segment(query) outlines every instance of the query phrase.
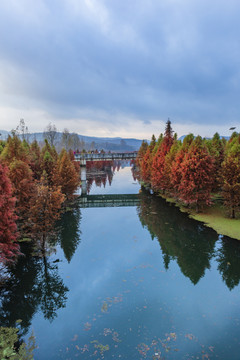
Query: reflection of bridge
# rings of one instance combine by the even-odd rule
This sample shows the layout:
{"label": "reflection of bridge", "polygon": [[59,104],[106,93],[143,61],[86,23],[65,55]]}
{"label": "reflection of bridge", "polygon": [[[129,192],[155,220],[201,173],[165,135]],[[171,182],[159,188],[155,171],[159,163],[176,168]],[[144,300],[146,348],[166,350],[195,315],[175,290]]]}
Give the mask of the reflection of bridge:
{"label": "reflection of bridge", "polygon": [[136,206],[139,204],[140,200],[139,194],[109,194],[105,195],[91,195],[83,196],[79,198],[79,203],[81,208],[85,208],[104,207],[113,207],[132,206]]}
{"label": "reflection of bridge", "polygon": [[137,158],[138,151],[134,152],[114,153],[108,152],[110,153],[76,153],[75,156],[75,161],[80,161],[81,171],[81,183],[82,195],[86,195],[87,191],[86,184],[87,175],[86,174],[86,162],[89,161],[104,161],[125,160],[133,160]]}

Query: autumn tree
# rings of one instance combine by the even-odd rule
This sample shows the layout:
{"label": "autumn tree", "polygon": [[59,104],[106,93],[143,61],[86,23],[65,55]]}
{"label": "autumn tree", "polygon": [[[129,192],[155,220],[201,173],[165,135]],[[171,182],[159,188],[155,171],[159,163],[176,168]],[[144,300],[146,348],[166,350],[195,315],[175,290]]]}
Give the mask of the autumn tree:
{"label": "autumn tree", "polygon": [[36,186],[35,195],[31,198],[30,203],[31,210],[28,221],[31,227],[31,234],[40,248],[45,251],[46,247],[46,243],[48,239],[54,232],[54,225],[56,221],[60,216],[60,212],[61,206],[65,198],[61,191],[61,187],[58,186],[50,187],[48,183],[46,173],[44,173],[40,181]]}
{"label": "autumn tree", "polygon": [[48,183],[51,185],[53,185],[53,180],[52,180],[54,172],[55,167],[57,162],[58,156],[55,147],[50,145],[46,139],[45,140],[45,145],[42,150],[41,153],[41,168],[42,174],[44,171],[47,175]]}
{"label": "autumn tree", "polygon": [[70,159],[74,166],[76,171],[79,175],[80,177],[80,163],[79,161],[75,161],[75,156],[73,150],[70,149],[68,152],[69,159]]}
{"label": "autumn tree", "polygon": [[35,140],[31,143],[29,151],[30,161],[30,167],[33,173],[33,178],[37,180],[40,180],[42,174],[41,161],[41,151],[37,141]]}
{"label": "autumn tree", "polygon": [[16,160],[12,161],[9,167],[9,177],[13,186],[13,193],[16,198],[16,209],[19,217],[22,220],[27,217],[30,210],[29,205],[29,199],[33,196],[34,188],[34,184],[31,170],[28,164],[21,160],[14,159]]}
{"label": "autumn tree", "polygon": [[147,142],[143,140],[139,150],[138,153],[136,161],[137,165],[141,168],[141,163],[144,156],[148,148],[148,144]]}
{"label": "autumn tree", "polygon": [[165,159],[163,171],[163,176],[165,183],[164,187],[165,189],[166,190],[172,194],[174,191],[173,189],[171,180],[172,176],[172,167],[179,149],[180,147],[181,149],[181,142],[176,139],[175,139],[168,153],[166,154]]}
{"label": "autumn tree", "polygon": [[79,185],[79,174],[78,174],[74,165],[70,158],[65,149],[63,149],[60,155],[54,172],[53,181],[56,186],[60,186],[62,190],[62,193],[66,195],[67,198],[70,198]]}
{"label": "autumn tree", "polygon": [[143,157],[141,161],[141,176],[144,182],[149,184],[151,181],[151,172],[152,166],[153,150],[156,144],[156,139],[154,135],[152,135],[152,138],[149,146],[148,147],[146,152]]}
{"label": "autumn tree", "polygon": [[0,163],[0,261],[5,263],[10,261],[14,261],[16,257],[19,253],[19,246],[16,242],[18,236],[16,222],[17,217],[15,214],[15,199],[12,194],[12,188],[10,180],[9,180],[7,167]]}
{"label": "autumn tree", "polygon": [[180,199],[184,201],[187,204],[196,204],[196,211],[200,211],[199,210],[201,206],[210,204],[210,194],[212,189],[213,183],[213,160],[208,151],[205,144],[199,135],[192,143],[184,157],[180,167],[181,171],[181,182],[178,189]]}
{"label": "autumn tree", "polygon": [[28,149],[24,146],[22,141],[18,138],[14,132],[13,132],[12,136],[9,136],[7,140],[6,144],[1,154],[1,159],[8,165],[15,159],[27,162],[29,161],[29,158]]}
{"label": "autumn tree", "polygon": [[225,147],[223,142],[218,133],[215,133],[212,139],[206,141],[207,146],[210,153],[213,158],[214,162],[214,176],[213,191],[219,191],[221,186],[221,166],[224,159],[224,149]]}
{"label": "autumn tree", "polygon": [[173,133],[173,131],[171,127],[171,122],[169,119],[167,122],[163,139],[160,144],[153,158],[152,165],[152,176],[151,180],[152,186],[154,190],[163,190],[163,192],[166,188],[166,180],[165,176],[164,171],[165,158],[168,152],[169,152],[174,140]]}
{"label": "autumn tree", "polygon": [[175,197],[177,197],[179,192],[179,187],[181,183],[182,174],[181,169],[181,164],[184,158],[184,157],[188,150],[191,144],[194,139],[194,135],[192,134],[188,134],[184,139],[182,145],[180,143],[178,149],[175,155],[175,157],[171,165],[171,171],[170,178],[172,193],[173,193]]}
{"label": "autumn tree", "polygon": [[2,153],[6,143],[4,142],[6,141],[0,140],[0,155],[1,157],[1,153]]}
{"label": "autumn tree", "polygon": [[236,136],[235,140],[231,141],[228,145],[223,163],[222,164],[222,173],[221,171],[222,179],[222,192],[225,200],[225,204],[230,211],[232,218],[235,218],[235,213],[238,208],[239,210],[240,202],[240,144],[238,139]]}

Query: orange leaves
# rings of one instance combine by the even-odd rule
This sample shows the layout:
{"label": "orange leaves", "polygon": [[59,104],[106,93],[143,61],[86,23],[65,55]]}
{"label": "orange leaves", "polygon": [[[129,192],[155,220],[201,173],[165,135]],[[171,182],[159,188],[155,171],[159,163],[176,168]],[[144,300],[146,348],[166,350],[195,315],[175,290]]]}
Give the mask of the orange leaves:
{"label": "orange leaves", "polygon": [[68,198],[72,196],[74,192],[77,188],[79,184],[79,176],[74,165],[69,156],[64,149],[61,153],[57,163],[53,177],[53,181],[55,185],[60,186],[61,186],[62,191],[67,197]]}
{"label": "orange leaves", "polygon": [[19,252],[19,247],[16,242],[17,238],[17,227],[15,222],[17,218],[14,211],[15,209],[15,199],[12,194],[12,188],[7,172],[7,167],[0,164],[0,262],[8,262],[13,260]]}

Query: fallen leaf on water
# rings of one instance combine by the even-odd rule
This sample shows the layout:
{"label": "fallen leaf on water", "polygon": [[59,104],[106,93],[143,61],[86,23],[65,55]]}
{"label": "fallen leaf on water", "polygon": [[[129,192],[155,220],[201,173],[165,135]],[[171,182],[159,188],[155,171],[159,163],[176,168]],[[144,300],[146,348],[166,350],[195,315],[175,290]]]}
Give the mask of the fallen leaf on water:
{"label": "fallen leaf on water", "polygon": [[84,329],[85,331],[89,331],[90,330],[92,325],[88,322],[84,324],[85,328]]}
{"label": "fallen leaf on water", "polygon": [[184,336],[190,340],[193,340],[194,336],[191,334],[187,334]]}
{"label": "fallen leaf on water", "polygon": [[108,308],[108,305],[106,301],[104,301],[102,306],[101,309],[102,312],[107,312]]}

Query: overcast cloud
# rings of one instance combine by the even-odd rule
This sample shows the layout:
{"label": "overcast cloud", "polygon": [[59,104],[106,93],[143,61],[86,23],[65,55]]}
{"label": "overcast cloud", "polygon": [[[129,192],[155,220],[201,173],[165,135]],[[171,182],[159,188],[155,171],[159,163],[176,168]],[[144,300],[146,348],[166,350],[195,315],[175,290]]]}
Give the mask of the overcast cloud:
{"label": "overcast cloud", "polygon": [[33,0],[1,0],[0,5],[0,129],[10,130],[18,125],[20,118],[24,118],[31,132],[42,131],[50,121],[60,130],[66,127],[70,130],[86,135],[149,138],[152,133],[158,134],[164,131],[164,125],[168,117],[172,120],[173,127],[179,136],[191,132],[205,136],[211,136],[216,130],[223,135],[230,135],[229,127],[234,126],[240,131],[240,26],[239,22],[240,4],[239,0],[194,0],[147,0]]}

